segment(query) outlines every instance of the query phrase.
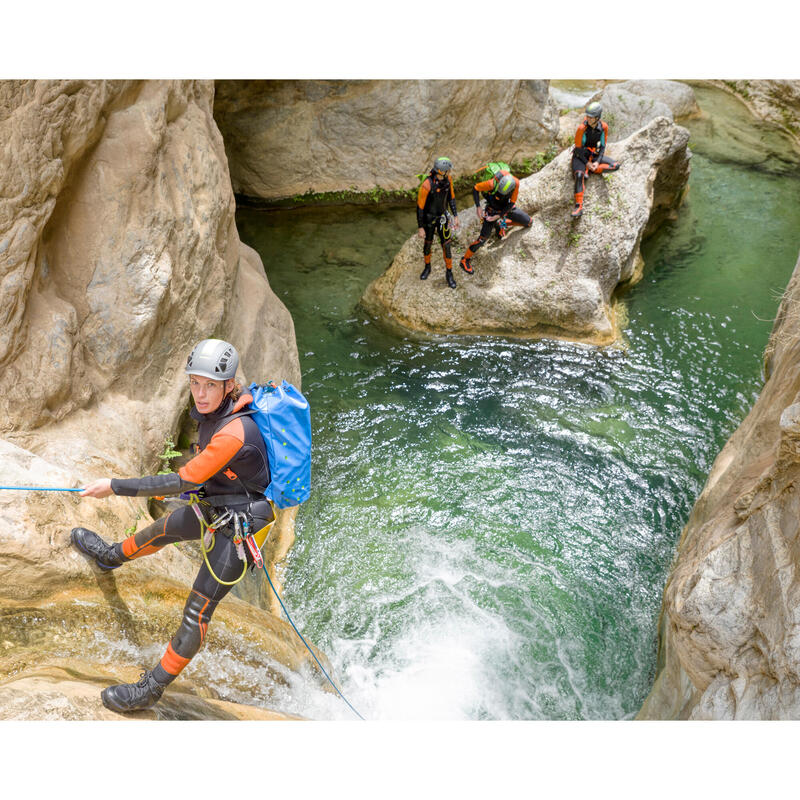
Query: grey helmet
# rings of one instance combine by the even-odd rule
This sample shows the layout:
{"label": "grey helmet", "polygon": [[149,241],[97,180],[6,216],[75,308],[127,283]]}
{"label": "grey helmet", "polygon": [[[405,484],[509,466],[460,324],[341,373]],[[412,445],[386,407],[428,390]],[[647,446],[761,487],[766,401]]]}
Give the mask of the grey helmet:
{"label": "grey helmet", "polygon": [[185,370],[186,374],[198,375],[215,380],[227,380],[235,377],[239,362],[239,356],[235,347],[229,343],[218,339],[205,339],[195,345],[188,358]]}
{"label": "grey helmet", "polygon": [[433,170],[443,172],[441,173],[447,174],[451,171],[452,167],[452,163],[450,159],[446,157],[441,157],[436,159],[433,165]]}
{"label": "grey helmet", "polygon": [[494,190],[494,193],[501,196],[506,196],[511,195],[516,185],[516,182],[513,175],[507,174],[500,177]]}
{"label": "grey helmet", "polygon": [[602,114],[602,107],[600,103],[596,101],[589,103],[586,107],[585,112],[587,116],[592,117],[600,118]]}

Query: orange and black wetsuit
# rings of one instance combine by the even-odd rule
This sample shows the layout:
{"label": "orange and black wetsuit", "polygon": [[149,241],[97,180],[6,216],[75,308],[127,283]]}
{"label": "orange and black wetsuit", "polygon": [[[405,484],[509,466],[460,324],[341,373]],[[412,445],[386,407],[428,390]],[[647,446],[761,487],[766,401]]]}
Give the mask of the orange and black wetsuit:
{"label": "orange and black wetsuit", "polygon": [[445,210],[448,206],[454,217],[457,216],[457,210],[454,189],[452,179],[449,174],[438,180],[433,170],[419,187],[416,210],[418,228],[423,228],[425,232],[423,252],[425,266],[429,267],[431,260],[431,251],[434,233],[438,234],[442,248],[446,269],[450,270],[452,265],[451,242],[451,234]]}
{"label": "orange and black wetsuit", "polygon": [[520,180],[514,176],[515,187],[511,194],[507,196],[498,195],[495,191],[499,178],[510,173],[504,170],[491,179],[475,184],[473,188],[473,198],[476,208],[480,208],[481,193],[485,199],[485,215],[478,238],[470,244],[464,257],[468,262],[478,249],[482,247],[491,235],[492,231],[497,227],[500,236],[503,229],[497,224],[503,221],[506,225],[528,227],[532,226],[532,218],[526,213],[515,206],[519,194]]}
{"label": "orange and black wetsuit", "polygon": [[591,163],[596,173],[601,173],[607,171],[614,171],[620,167],[619,163],[604,156],[605,149],[608,137],[608,125],[601,120],[592,128],[585,118],[576,131],[571,167],[575,178],[575,202],[577,207],[582,207],[584,194],[587,165]]}
{"label": "orange and black wetsuit", "polygon": [[[260,530],[273,519],[271,506],[259,489],[269,485],[270,473],[266,448],[255,422],[248,416],[233,416],[245,411],[253,396],[244,393],[235,404],[229,395],[216,412],[204,415],[193,408],[190,415],[199,423],[198,453],[175,473],[131,479],[112,479],[111,487],[115,494],[126,496],[154,496],[200,489],[206,521],[224,507],[250,512],[253,518],[253,532]],[[232,587],[217,582],[203,562],[185,605],[182,621],[153,675],[163,686],[175,678],[197,652],[202,644],[211,617],[219,602]],[[171,543],[200,539],[201,525],[192,507],[186,506],[176,510],[113,547],[124,562],[154,553]],[[243,565],[227,530],[219,529],[213,547],[207,554],[214,573],[223,581],[233,581],[242,574]]]}

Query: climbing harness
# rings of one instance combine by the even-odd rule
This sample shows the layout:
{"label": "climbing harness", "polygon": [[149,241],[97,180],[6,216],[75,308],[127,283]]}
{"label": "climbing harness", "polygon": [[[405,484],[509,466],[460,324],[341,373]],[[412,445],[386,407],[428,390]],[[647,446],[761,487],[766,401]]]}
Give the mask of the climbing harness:
{"label": "climbing harness", "polygon": [[80,492],[84,490],[81,488],[72,488],[50,487],[37,487],[15,486],[0,486],[0,490],[32,491],[41,491],[64,492]]}
{"label": "climbing harness", "polygon": [[[205,564],[213,578],[222,585],[232,586],[240,582],[245,576],[248,566],[244,548],[245,543],[250,552],[256,567],[260,568],[264,562],[254,535],[250,530],[249,514],[245,512],[239,512],[227,509],[207,523],[203,512],[199,507],[199,500],[196,495],[191,494],[189,500],[190,505],[198,519],[201,529],[200,544]],[[239,558],[243,563],[243,569],[241,575],[233,581],[224,581],[215,574],[208,559],[208,553],[214,548],[216,531],[232,523],[233,527],[232,540]],[[265,533],[262,544],[275,522],[275,514],[273,509],[273,519],[257,533]]]}

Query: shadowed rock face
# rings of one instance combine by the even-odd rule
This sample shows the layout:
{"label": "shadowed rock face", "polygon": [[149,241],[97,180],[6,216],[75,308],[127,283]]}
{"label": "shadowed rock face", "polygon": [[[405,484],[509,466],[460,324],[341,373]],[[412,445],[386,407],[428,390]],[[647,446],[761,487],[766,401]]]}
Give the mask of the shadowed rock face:
{"label": "shadowed rock face", "polygon": [[[259,256],[239,241],[234,218],[235,206],[222,140],[212,117],[213,83],[198,81],[0,81],[0,381],[0,470],[3,484],[79,486],[96,477],[153,474],[166,437],[173,435],[190,398],[183,365],[193,343],[210,336],[226,337],[238,346],[246,378],[300,381],[292,317],[270,289]],[[150,521],[144,501],[131,499],[81,500],[74,495],[0,492],[0,678],[5,706],[27,670],[52,664],[58,656],[90,659],[118,679],[154,664],[176,627],[198,564],[189,551],[174,547],[110,575],[101,575],[68,544],[71,527],[84,524],[112,542]],[[263,640],[261,629],[271,629],[267,650],[291,670],[306,662],[307,654],[281,642],[295,636],[284,623],[233,598],[226,601],[232,651],[242,653]],[[292,537],[291,519],[269,546],[267,557],[284,555]],[[91,636],[100,631],[128,646],[111,657]],[[243,623],[249,613],[262,614],[257,622]]]}
{"label": "shadowed rock face", "polygon": [[659,675],[640,713],[639,718],[744,719],[800,719],[800,500],[800,264],[799,260],[778,312],[765,356],[767,381],[756,404],[718,456],[679,543],[677,560],[665,590],[660,627]]}
{"label": "shadowed rock face", "polygon": [[714,80],[707,83],[734,93],[743,100],[754,114],[765,121],[777,125],[793,137],[796,147],[800,152],[800,80],[740,80],[730,81]]}
{"label": "shadowed rock face", "polygon": [[428,170],[434,158],[442,154],[451,158],[459,174],[474,173],[491,158],[516,161],[547,149],[558,132],[558,115],[548,97],[548,81],[433,81],[429,80],[319,81],[278,81],[217,81],[214,114],[223,134],[235,192],[256,198],[277,199],[303,194],[350,190],[365,192],[375,189],[404,190],[414,187],[416,174]]}
{"label": "shadowed rock face", "polygon": [[433,273],[427,281],[418,280],[423,265],[422,240],[415,236],[408,240],[385,273],[367,287],[361,303],[370,314],[412,330],[447,333],[499,333],[535,337],[557,337],[602,344],[612,343],[619,335],[611,300],[618,285],[638,280],[641,264],[640,241],[679,205],[689,174],[688,131],[662,117],[622,142],[610,144],[606,153],[623,164],[620,170],[605,177],[591,175],[587,180],[583,218],[571,220],[574,184],[571,169],[571,152],[564,151],[541,171],[522,180],[517,206],[533,216],[532,228],[515,228],[503,241],[494,236],[473,258],[474,275],[467,275],[456,266],[467,245],[477,237],[480,225],[473,207],[460,214],[462,230],[452,250],[457,290],[446,287],[438,240],[434,240]]}

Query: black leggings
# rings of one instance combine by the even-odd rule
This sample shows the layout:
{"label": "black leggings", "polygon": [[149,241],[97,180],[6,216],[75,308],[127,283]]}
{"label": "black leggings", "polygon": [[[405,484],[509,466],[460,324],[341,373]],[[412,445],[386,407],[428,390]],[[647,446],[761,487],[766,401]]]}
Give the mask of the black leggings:
{"label": "black leggings", "polygon": [[518,226],[529,227],[532,225],[532,218],[524,211],[514,206],[506,212],[499,212],[490,208],[485,209],[488,216],[494,217],[498,215],[498,218],[491,221],[484,218],[478,238],[470,244],[465,257],[470,259],[473,254],[485,244],[500,221],[503,217]]}
{"label": "black leggings", "polygon": [[[199,650],[203,642],[209,622],[220,600],[224,598],[232,587],[218,582],[210,573],[207,564],[203,561],[185,605],[181,623],[171,642],[172,648],[180,658],[191,659]],[[122,553],[130,559],[148,555],[167,545],[177,542],[199,540],[201,533],[200,523],[192,507],[185,505],[143,529],[123,543]],[[244,565],[238,556],[228,528],[224,528],[216,532],[212,549],[207,552],[208,561],[215,574],[223,581],[233,581],[242,574]],[[252,530],[254,534],[272,520],[254,516]],[[217,514],[206,510],[206,519]],[[245,552],[250,563],[251,559],[245,546]]]}
{"label": "black leggings", "polygon": [[442,222],[442,217],[437,217],[432,220],[425,222],[423,226],[425,234],[423,253],[426,257],[430,255],[433,241],[434,235],[438,234],[445,259],[451,259],[451,233],[447,218],[444,214],[446,222]]}
{"label": "black leggings", "polygon": [[[584,192],[585,183],[585,179],[587,172],[587,161],[583,153],[579,153],[577,148],[573,155],[572,162],[572,169],[575,179],[575,186],[574,190],[576,194]],[[594,160],[595,164],[602,167],[598,172],[610,171],[614,171],[619,168],[619,163],[605,156],[599,158]]]}

